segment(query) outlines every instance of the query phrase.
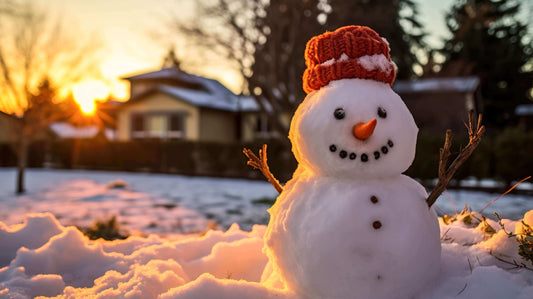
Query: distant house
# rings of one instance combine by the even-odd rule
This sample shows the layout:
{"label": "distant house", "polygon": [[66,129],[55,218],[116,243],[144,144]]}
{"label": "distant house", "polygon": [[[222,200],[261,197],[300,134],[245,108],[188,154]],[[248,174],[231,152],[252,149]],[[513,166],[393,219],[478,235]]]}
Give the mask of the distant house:
{"label": "distant house", "polygon": [[268,128],[261,125],[261,118],[258,106],[253,98],[236,95],[217,81],[187,73],[176,67],[171,67],[151,72],[123,78],[130,82],[130,99],[117,108],[117,139],[123,141],[138,139],[155,138],[168,140],[177,139],[196,141],[225,142],[251,141],[258,135],[267,133]]}
{"label": "distant house", "polygon": [[[231,143],[239,141],[244,142],[273,137],[275,135],[269,126],[267,118],[263,115],[254,99],[250,97],[235,95],[218,81],[187,73],[176,67],[172,67],[151,72],[125,77],[130,83],[130,99],[116,108],[117,122],[117,139],[121,141],[136,139],[149,139],[153,138],[169,140],[174,139]],[[463,121],[467,119],[468,112],[472,110],[479,113],[481,105],[479,95],[479,77],[449,77],[439,78],[419,79],[415,81],[396,81],[393,88],[402,98],[412,113],[421,132],[441,133],[448,129],[459,131],[464,129]]]}
{"label": "distant house", "polygon": [[102,128],[96,125],[90,125],[78,127],[71,124],[67,122],[55,122],[51,124],[50,123],[49,128],[56,138],[61,139],[87,139],[104,138],[107,140],[116,140],[116,134],[114,130],[107,128]]}
{"label": "distant house", "polygon": [[481,101],[478,89],[480,81],[478,77],[450,77],[446,78],[439,78],[419,79],[415,81],[398,81],[393,85],[393,89],[400,95],[410,110],[421,132],[442,133],[447,129],[451,129],[456,132],[461,132],[464,128],[463,121],[467,120],[469,111],[473,110],[476,113],[481,112]]}
{"label": "distant house", "polygon": [[515,114],[519,117],[519,122],[522,127],[528,130],[533,130],[533,104],[525,104],[521,105],[518,105],[515,110]]}

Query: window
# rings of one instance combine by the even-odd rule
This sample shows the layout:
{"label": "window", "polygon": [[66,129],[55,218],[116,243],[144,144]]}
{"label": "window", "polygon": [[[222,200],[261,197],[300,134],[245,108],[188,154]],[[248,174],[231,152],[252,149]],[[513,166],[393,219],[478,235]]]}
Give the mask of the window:
{"label": "window", "polygon": [[132,117],[131,121],[132,127],[132,138],[141,138],[145,137],[145,120],[143,115],[139,114],[133,114]]}
{"label": "window", "polygon": [[184,138],[184,113],[175,113],[173,114],[165,112],[151,112],[153,113],[141,114],[136,114],[132,115],[132,127],[131,138],[150,138],[173,139],[177,139]]}
{"label": "window", "polygon": [[182,129],[182,119],[181,115],[175,114],[177,115],[171,115],[170,118],[170,125],[169,127],[170,131],[181,131]]}
{"label": "window", "polygon": [[166,115],[154,114],[152,115],[148,115],[148,121],[149,137],[154,138],[164,138],[166,137],[167,127],[167,122],[166,124],[167,117]]}
{"label": "window", "polygon": [[184,136],[184,119],[183,114],[170,114],[168,120],[168,128],[167,137],[170,138],[183,138]]}
{"label": "window", "polygon": [[258,133],[263,133],[268,131],[268,120],[266,116],[264,115],[257,115],[255,127],[255,131]]}
{"label": "window", "polygon": [[268,120],[268,119],[267,115],[261,114],[257,116],[255,126],[255,132],[257,137],[260,138],[270,138],[271,136],[271,126]]}

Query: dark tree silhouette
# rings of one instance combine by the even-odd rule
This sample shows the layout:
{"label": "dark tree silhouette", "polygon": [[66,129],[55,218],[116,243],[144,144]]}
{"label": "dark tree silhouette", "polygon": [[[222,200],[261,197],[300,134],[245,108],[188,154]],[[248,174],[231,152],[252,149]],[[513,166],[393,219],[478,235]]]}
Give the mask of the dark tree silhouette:
{"label": "dark tree silhouette", "polygon": [[206,51],[215,51],[236,65],[245,80],[243,92],[253,95],[265,114],[269,115],[269,122],[273,130],[280,136],[286,136],[288,131],[288,121],[296,108],[305,96],[301,79],[306,66],[303,57],[306,44],[311,37],[344,25],[366,25],[371,26],[388,39],[393,49],[392,54],[402,71],[398,75],[405,78],[413,76],[413,68],[418,62],[415,51],[424,47],[422,40],[423,36],[422,27],[415,17],[417,12],[415,2],[408,0],[345,1],[335,0],[251,0],[247,1],[233,0],[197,1],[198,7],[194,21],[183,21],[176,17],[173,24],[180,34],[185,36]]}
{"label": "dark tree silhouette", "polygon": [[65,26],[60,19],[52,17],[51,13],[36,6],[31,1],[14,2],[0,16],[0,84],[0,110],[13,115],[15,119],[10,128],[5,128],[12,131],[16,137],[13,141],[13,146],[17,155],[17,173],[16,193],[23,193],[25,189],[24,178],[24,172],[27,165],[28,145],[38,137],[42,137],[51,122],[64,117],[64,110],[57,93],[59,84],[66,86],[74,83],[89,75],[94,74],[96,65],[94,62],[96,45],[92,42],[82,43],[76,41],[73,31],[67,31]]}
{"label": "dark tree silhouette", "polygon": [[528,33],[527,24],[521,22],[518,16],[521,5],[520,1],[510,0],[461,0],[455,2],[450,11],[446,14],[446,24],[452,36],[448,39],[440,53],[446,58],[442,66],[441,75],[478,75],[481,80],[480,90],[484,101],[483,114],[488,127],[501,128],[514,122],[513,116],[515,107],[520,104],[527,103],[528,94],[533,85],[533,63],[532,59],[533,51],[531,37],[527,37]]}

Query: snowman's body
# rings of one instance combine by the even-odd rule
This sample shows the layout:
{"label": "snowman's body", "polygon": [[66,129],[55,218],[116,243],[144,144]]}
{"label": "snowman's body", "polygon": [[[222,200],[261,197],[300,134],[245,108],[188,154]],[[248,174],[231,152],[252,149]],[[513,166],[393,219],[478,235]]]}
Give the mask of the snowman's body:
{"label": "snowman's body", "polygon": [[[432,282],[439,269],[441,247],[438,222],[435,212],[425,202],[427,195],[423,187],[412,179],[401,174],[413,161],[418,130],[411,115],[398,95],[385,83],[361,79],[345,79],[334,81],[309,95],[297,110],[291,124],[290,137],[299,166],[270,211],[271,217],[265,237],[265,248],[273,267],[287,287],[301,297],[322,298],[414,298],[428,284]],[[370,124],[376,127],[364,139],[354,138],[356,124]]]}
{"label": "snowman's body", "polygon": [[297,293],[314,298],[412,298],[417,295],[415,286],[422,286],[433,278],[435,271],[439,269],[440,251],[439,229],[434,212],[428,209],[423,188],[409,177],[401,176],[385,180],[341,180],[310,175],[288,183],[272,210],[272,221],[267,234],[267,244],[271,250],[284,253],[273,259],[288,286]]}

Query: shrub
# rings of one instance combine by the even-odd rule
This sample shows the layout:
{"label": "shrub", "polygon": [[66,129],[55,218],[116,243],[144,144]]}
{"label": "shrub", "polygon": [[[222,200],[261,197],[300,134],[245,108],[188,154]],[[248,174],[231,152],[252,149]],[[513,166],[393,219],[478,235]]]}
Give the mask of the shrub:
{"label": "shrub", "polygon": [[533,148],[533,132],[526,132],[518,128],[508,128],[496,137],[493,150],[495,163],[495,173],[496,177],[503,180],[509,187],[512,181],[516,181],[533,174],[533,156],[532,152]]}
{"label": "shrub", "polygon": [[113,216],[107,220],[98,220],[89,228],[82,230],[85,235],[91,240],[101,239],[108,240],[124,239],[128,238],[128,235],[121,232],[115,216]]}

